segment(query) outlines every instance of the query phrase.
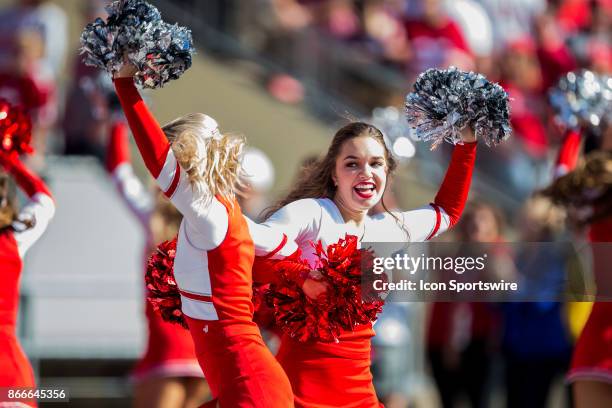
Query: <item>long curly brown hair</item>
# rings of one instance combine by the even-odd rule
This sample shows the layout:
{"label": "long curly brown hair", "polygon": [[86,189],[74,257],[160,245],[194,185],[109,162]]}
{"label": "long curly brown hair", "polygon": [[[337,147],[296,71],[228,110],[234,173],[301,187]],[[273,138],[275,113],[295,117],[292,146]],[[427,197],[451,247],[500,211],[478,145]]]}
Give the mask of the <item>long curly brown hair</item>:
{"label": "long curly brown hair", "polygon": [[612,152],[606,151],[595,151],[587,156],[584,161],[573,171],[557,179],[547,188],[538,193],[547,197],[555,203],[571,209],[570,216],[576,221],[583,223],[589,223],[612,214]]}
{"label": "long curly brown hair", "polygon": [[[373,125],[362,122],[351,122],[338,130],[334,136],[325,156],[322,158],[314,161],[304,168],[294,188],[290,191],[288,195],[269,208],[264,213],[264,219],[268,218],[279,209],[288,204],[295,201],[306,198],[326,198],[333,199],[336,193],[336,187],[332,177],[336,165],[336,161],[345,142],[355,138],[365,136],[373,138],[384,147],[387,170],[387,177],[395,171],[397,164],[386,145],[381,131]],[[383,201],[383,208],[390,213]]]}

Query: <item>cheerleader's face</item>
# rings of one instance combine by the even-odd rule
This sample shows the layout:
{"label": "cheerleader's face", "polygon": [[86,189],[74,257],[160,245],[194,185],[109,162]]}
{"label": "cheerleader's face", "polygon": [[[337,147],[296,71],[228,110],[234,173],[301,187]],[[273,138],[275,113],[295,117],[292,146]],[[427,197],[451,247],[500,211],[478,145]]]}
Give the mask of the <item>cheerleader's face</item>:
{"label": "cheerleader's face", "polygon": [[374,138],[366,136],[360,136],[345,141],[340,150],[332,177],[337,188],[334,200],[341,209],[353,212],[366,212],[379,202],[382,197],[385,187],[387,175],[387,163],[385,157],[385,148]]}

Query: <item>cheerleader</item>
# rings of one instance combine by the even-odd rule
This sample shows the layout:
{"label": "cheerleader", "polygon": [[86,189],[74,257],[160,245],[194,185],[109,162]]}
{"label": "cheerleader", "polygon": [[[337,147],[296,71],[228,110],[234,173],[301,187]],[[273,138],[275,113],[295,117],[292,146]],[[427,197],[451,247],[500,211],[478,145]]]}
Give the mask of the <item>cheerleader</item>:
{"label": "cheerleader", "polygon": [[[567,381],[572,384],[575,407],[580,408],[587,408],[608,407],[612,406],[612,302],[599,301],[593,303],[592,310],[576,344]],[[593,264],[595,276],[599,281],[599,285],[609,287],[609,276],[605,276],[610,260],[605,248],[596,244],[612,242],[612,216],[607,216],[590,224],[588,235],[590,241],[594,243]],[[557,163],[558,174],[563,174],[563,170],[570,171],[577,163],[580,150],[580,133],[572,132],[566,138],[562,146]],[[599,149],[608,151],[612,151],[612,126],[607,123],[601,123],[602,132]]]}
{"label": "cheerleader", "polygon": [[[468,194],[476,151],[475,136],[470,132],[463,132],[463,144],[455,146],[450,165],[440,189],[433,203],[420,209],[404,212],[386,212],[372,216],[367,212],[382,200],[389,175],[395,170],[396,164],[385,144],[382,133],[375,126],[355,121],[345,126],[336,133],[324,158],[312,165],[287,196],[268,212],[268,219],[260,226],[286,235],[288,240],[296,242],[313,269],[317,267],[310,243],[321,241],[324,247],[337,242],[347,234],[357,236],[361,242],[419,242],[431,239],[456,223],[462,213]],[[374,335],[372,324],[356,326],[353,332],[343,332],[338,343],[300,342],[287,335],[283,336],[277,357],[290,380],[295,397],[296,407],[320,408],[327,407],[378,407],[379,403],[372,382],[370,367],[370,340]],[[326,284],[307,277],[302,286],[306,295],[313,299],[326,292]],[[258,234],[253,234],[256,246],[263,243]]]}
{"label": "cheerleader", "polygon": [[[178,325],[163,321],[159,314],[155,313],[149,302],[145,302],[145,312],[147,320],[148,332],[146,351],[136,366],[132,374],[135,385],[134,407],[196,407],[206,400],[209,391],[196,357],[192,339],[190,333]],[[144,187],[134,173],[130,160],[127,125],[122,121],[118,120],[112,124],[110,141],[107,154],[106,167],[124,201],[140,223],[146,235],[144,257],[148,256],[159,242],[172,239],[176,235],[182,217],[165,197],[161,193],[153,197]]]}
{"label": "cheerleader", "polygon": [[[16,156],[8,155],[0,151],[0,166],[4,168],[8,174],[0,172],[0,262],[4,282],[0,287],[0,387],[35,387],[34,375],[28,360],[21,347],[16,336],[16,326],[19,292],[19,281],[25,255],[27,251],[43,234],[55,211],[55,206],[50,192],[44,182],[25,167]],[[19,213],[9,193],[9,177],[13,178],[17,184],[28,197],[30,201]],[[35,401],[24,401],[19,403],[0,401],[0,407],[36,406]]]}
{"label": "cheerleader", "polygon": [[[116,76],[115,87],[138,147],[147,167],[164,193],[184,217],[179,229],[174,269],[175,280],[180,289],[182,306],[194,343],[197,357],[213,394],[221,407],[293,407],[293,397],[290,384],[281,367],[266,347],[257,326],[253,321],[252,284],[251,270],[255,252],[248,225],[239,208],[233,192],[240,174],[239,158],[244,142],[240,137],[221,134],[214,119],[202,114],[190,114],[179,118],[161,128],[143,102],[133,83],[134,67],[126,64]],[[276,256],[287,255],[295,249],[281,243],[286,242],[281,235],[275,242],[273,238],[264,241],[271,246],[266,251]]]}

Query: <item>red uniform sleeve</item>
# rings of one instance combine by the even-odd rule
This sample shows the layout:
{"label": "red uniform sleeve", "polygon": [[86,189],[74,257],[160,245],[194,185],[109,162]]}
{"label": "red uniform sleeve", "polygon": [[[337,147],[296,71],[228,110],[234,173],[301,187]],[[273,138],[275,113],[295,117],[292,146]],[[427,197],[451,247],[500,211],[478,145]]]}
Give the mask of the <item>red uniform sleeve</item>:
{"label": "red uniform sleeve", "polygon": [[580,132],[572,130],[567,133],[563,142],[560,148],[554,170],[554,178],[559,177],[571,171],[576,167],[578,160],[580,151],[581,137]]}
{"label": "red uniform sleeve", "polygon": [[33,197],[36,193],[41,193],[46,195],[52,197],[51,193],[44,182],[37,176],[25,167],[18,157],[14,156],[9,156],[0,152],[0,163],[14,178],[17,184],[29,197]]}
{"label": "red uniform sleeve", "polygon": [[113,173],[122,163],[130,163],[130,154],[127,125],[121,121],[115,121],[112,125],[111,130],[111,134],[108,147],[106,161],[106,167],[109,173]]}
{"label": "red uniform sleeve", "polygon": [[449,166],[441,186],[436,196],[433,205],[435,209],[438,206],[444,210],[450,219],[450,226],[455,225],[459,219],[464,209],[467,200],[471,182],[476,153],[477,143],[463,143],[465,144],[455,146]]}
{"label": "red uniform sleeve", "polygon": [[132,78],[118,78],[114,80],[116,91],[139,150],[142,156],[146,166],[155,179],[157,179],[164,165],[170,146],[166,137],[155,118],[151,113],[142,99],[135,86]]}

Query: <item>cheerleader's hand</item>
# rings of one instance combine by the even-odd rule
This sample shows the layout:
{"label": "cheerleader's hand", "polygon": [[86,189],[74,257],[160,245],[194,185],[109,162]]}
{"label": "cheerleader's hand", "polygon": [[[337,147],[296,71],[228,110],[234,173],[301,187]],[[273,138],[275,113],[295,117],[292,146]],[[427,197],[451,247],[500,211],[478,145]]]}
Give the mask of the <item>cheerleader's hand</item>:
{"label": "cheerleader's hand", "polygon": [[317,271],[311,271],[308,278],[304,282],[302,289],[307,297],[308,297],[312,300],[316,300],[322,296],[325,296],[327,292],[329,287],[328,283],[321,280],[324,277]]}
{"label": "cheerleader's hand", "polygon": [[127,62],[124,58],[124,62],[125,61],[120,70],[113,75],[114,78],[131,77],[133,77],[138,71],[137,67],[133,64],[131,62]]}
{"label": "cheerleader's hand", "polygon": [[463,142],[466,143],[472,143],[477,141],[475,134],[471,126],[466,126],[462,131],[461,133]]}

